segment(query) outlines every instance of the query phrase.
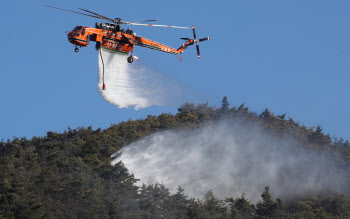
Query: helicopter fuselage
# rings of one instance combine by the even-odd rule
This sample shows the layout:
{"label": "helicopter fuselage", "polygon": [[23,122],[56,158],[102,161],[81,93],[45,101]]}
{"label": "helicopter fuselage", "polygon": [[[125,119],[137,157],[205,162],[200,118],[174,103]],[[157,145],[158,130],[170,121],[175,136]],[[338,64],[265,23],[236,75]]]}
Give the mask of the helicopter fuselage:
{"label": "helicopter fuselage", "polygon": [[180,48],[176,49],[154,41],[148,39],[137,35],[133,31],[129,29],[125,31],[117,25],[111,24],[100,23],[96,23],[96,28],[80,26],[75,27],[74,29],[67,34],[68,41],[76,46],[83,47],[88,46],[90,41],[98,42],[102,47],[102,48],[116,52],[127,54],[131,51],[132,52],[135,45],[144,47],[176,55],[182,53],[184,49],[186,49],[188,45],[193,45],[193,40],[189,39],[186,43],[182,44]]}

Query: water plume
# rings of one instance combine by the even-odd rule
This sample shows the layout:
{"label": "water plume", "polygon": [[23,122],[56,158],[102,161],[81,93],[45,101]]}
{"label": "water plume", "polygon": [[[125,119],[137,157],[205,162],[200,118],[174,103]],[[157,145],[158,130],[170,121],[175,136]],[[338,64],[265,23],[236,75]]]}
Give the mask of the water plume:
{"label": "water plume", "polygon": [[[127,54],[118,53],[104,49],[100,49],[98,56],[98,66],[99,76],[98,89],[101,95],[106,101],[115,105],[121,108],[125,108],[134,107],[136,110],[152,106],[161,106],[174,104],[178,104],[183,94],[183,85],[173,80],[136,63],[136,60],[131,64],[127,62]],[[106,86],[106,90],[102,90],[103,82],[103,68],[104,70],[104,79]]]}
{"label": "water plume", "polygon": [[348,181],[344,174],[337,168],[332,158],[325,154],[308,150],[301,147],[295,147],[296,143],[293,139],[279,138],[268,134],[256,124],[249,122],[234,122],[222,121],[220,122],[212,122],[199,129],[190,131],[178,131],[170,130],[159,132],[126,146],[120,151],[113,155],[114,159],[112,164],[122,161],[125,165],[137,178],[141,179],[140,183],[162,183],[171,191],[175,191],[178,186],[185,188],[185,192],[193,197],[202,198],[204,194],[211,189],[218,198],[233,197],[239,197],[243,192],[250,201],[258,201],[265,186],[270,186],[273,197],[286,199],[313,192],[321,192],[327,190],[344,192],[348,186]]}

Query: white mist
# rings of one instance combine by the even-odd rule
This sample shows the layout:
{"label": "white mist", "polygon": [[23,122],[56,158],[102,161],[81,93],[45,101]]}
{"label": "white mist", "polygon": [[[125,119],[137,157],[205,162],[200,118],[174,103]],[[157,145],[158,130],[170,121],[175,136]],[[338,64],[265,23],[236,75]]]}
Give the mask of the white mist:
{"label": "white mist", "polygon": [[346,187],[344,175],[338,172],[329,156],[311,151],[295,146],[295,140],[278,138],[268,134],[255,124],[244,122],[210,122],[204,127],[196,130],[186,131],[174,131],[170,130],[157,133],[124,147],[121,151],[113,155],[114,159],[112,164],[122,161],[129,170],[136,178],[141,179],[140,183],[162,183],[171,191],[175,191],[178,186],[182,186],[187,194],[194,197],[200,198],[211,189],[218,198],[233,197],[240,197],[243,192],[250,201],[260,201],[260,195],[264,190],[264,186],[270,186],[271,191],[275,198],[281,198],[285,199],[309,192],[320,192],[329,189],[342,192]]}

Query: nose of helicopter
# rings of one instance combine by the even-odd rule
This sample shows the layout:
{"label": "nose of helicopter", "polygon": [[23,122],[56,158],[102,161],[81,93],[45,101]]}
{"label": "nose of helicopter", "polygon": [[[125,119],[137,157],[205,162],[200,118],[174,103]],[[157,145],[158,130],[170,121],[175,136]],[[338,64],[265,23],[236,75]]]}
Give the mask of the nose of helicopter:
{"label": "nose of helicopter", "polygon": [[85,31],[78,31],[75,30],[71,31],[67,34],[68,40],[71,43],[78,46],[87,46],[89,43],[88,35],[85,36]]}

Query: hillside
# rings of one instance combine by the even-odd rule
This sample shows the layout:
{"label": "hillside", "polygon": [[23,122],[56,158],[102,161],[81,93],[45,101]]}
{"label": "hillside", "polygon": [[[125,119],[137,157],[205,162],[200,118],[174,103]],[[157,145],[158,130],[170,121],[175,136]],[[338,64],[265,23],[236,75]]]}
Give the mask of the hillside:
{"label": "hillside", "polygon": [[[335,165],[340,172],[349,174],[350,160],[350,143],[341,139],[333,139],[322,131],[321,127],[307,127],[283,115],[275,115],[267,109],[260,114],[249,111],[244,105],[230,108],[225,97],[220,108],[211,107],[206,104],[183,104],[175,115],[165,113],[158,116],[149,116],[144,119],[122,122],[104,130],[99,129],[94,130],[90,127],[73,130],[69,128],[63,133],[49,132],[43,137],[34,137],[30,140],[23,138],[17,138],[0,143],[0,218],[233,218],[289,217],[294,218],[302,217],[329,218],[348,218],[350,214],[349,190],[339,193],[331,189],[320,193],[307,193],[288,199],[278,197],[272,198],[270,193],[273,189],[266,185],[265,191],[261,191],[261,200],[257,203],[253,203],[244,196],[236,197],[230,197],[220,200],[210,191],[201,199],[195,199],[186,195],[186,190],[179,187],[176,193],[171,193],[163,184],[136,186],[137,179],[129,172],[121,161],[112,167],[110,156],[124,146],[157,132],[165,130],[196,130],[211,121],[225,120],[231,123],[242,121],[257,124],[268,134],[282,138],[291,138],[295,140],[295,147],[324,153],[332,157]],[[348,175],[344,175],[344,179],[350,179]],[[350,185],[350,181],[345,181],[345,185]]]}

